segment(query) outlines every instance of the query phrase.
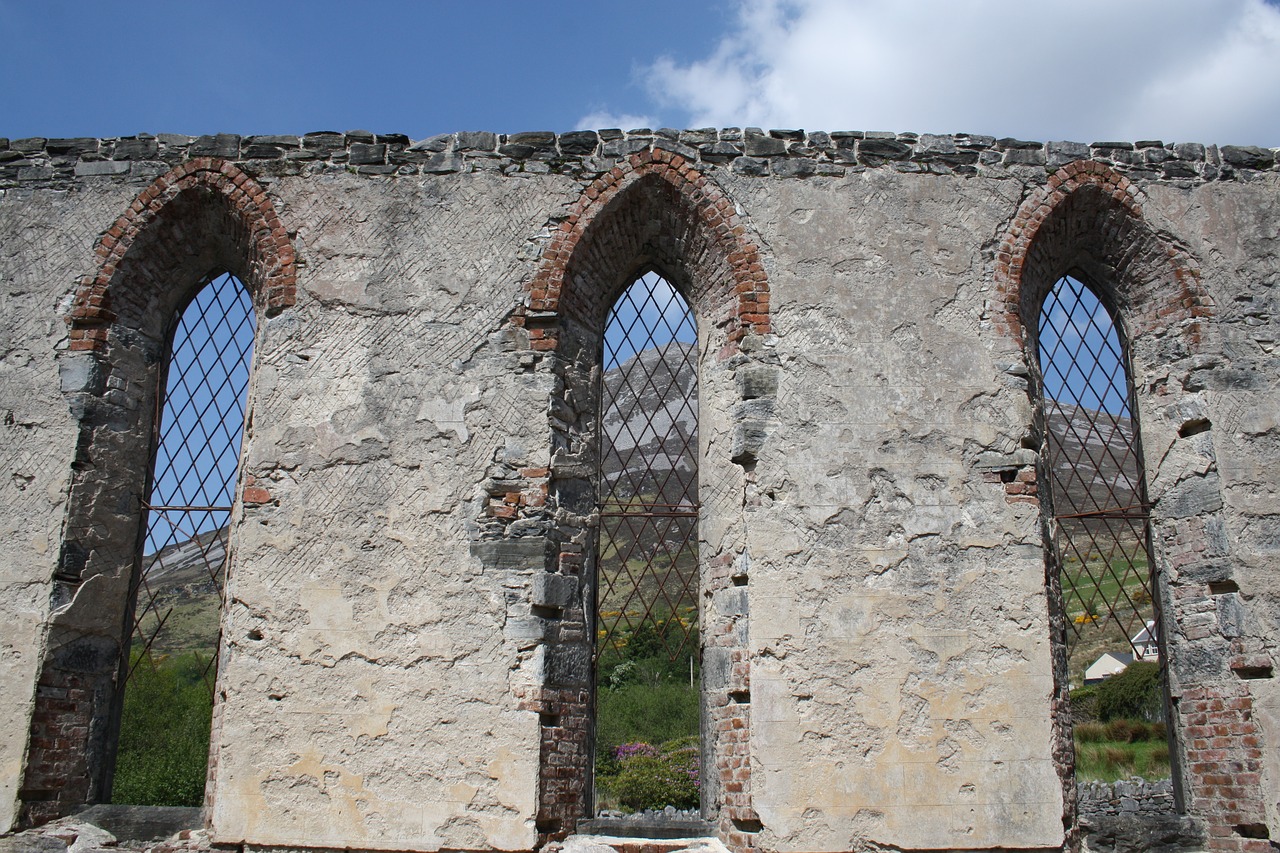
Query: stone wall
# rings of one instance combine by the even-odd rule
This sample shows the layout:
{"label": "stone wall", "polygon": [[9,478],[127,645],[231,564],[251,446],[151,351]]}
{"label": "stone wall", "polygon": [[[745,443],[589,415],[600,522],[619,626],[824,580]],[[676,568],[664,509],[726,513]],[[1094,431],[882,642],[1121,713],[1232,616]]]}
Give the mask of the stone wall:
{"label": "stone wall", "polygon": [[0,826],[64,813],[109,791],[114,692],[165,322],[210,272],[232,271],[248,285],[261,315],[231,553],[209,798],[213,839],[228,844],[398,850],[526,850],[571,831],[587,803],[594,542],[594,439],[602,312],[639,271],[655,266],[686,295],[699,321],[703,662],[709,811],[730,847],[773,851],[1059,849],[1077,837],[1067,714],[1040,505],[1036,362],[1026,346],[1044,289],[1067,271],[1085,276],[1116,308],[1131,349],[1165,619],[1184,820],[1219,850],[1263,850],[1280,832],[1280,696],[1271,677],[1280,621],[1274,563],[1280,427],[1275,289],[1280,277],[1280,173],[1272,150],[1159,143],[1038,143],[984,136],[726,130],[447,135],[421,141],[372,133],[0,141],[0,283],[4,287],[0,540],[5,632],[0,660]]}

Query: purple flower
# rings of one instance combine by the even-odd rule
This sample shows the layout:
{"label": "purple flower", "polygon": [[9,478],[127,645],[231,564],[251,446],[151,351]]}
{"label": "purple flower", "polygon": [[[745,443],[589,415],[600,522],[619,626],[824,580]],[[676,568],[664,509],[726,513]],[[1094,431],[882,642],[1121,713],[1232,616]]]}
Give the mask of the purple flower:
{"label": "purple flower", "polygon": [[656,747],[644,742],[636,742],[632,743],[625,743],[615,748],[614,753],[614,758],[620,762],[632,757],[637,756],[657,757],[659,753]]}

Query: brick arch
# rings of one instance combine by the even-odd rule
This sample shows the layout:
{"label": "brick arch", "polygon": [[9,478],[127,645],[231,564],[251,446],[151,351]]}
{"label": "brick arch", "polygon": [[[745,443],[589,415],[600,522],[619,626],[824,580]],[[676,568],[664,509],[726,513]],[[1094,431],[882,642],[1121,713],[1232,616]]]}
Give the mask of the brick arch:
{"label": "brick arch", "polygon": [[[1202,283],[1198,265],[1188,253],[1146,221],[1143,209],[1145,194],[1129,180],[1104,164],[1078,160],[1058,170],[1021,205],[996,254],[995,295],[991,319],[994,330],[1013,348],[1021,351],[1031,378],[1027,391],[1033,401],[1035,426],[1029,430],[1041,442],[1041,466],[1048,465],[1047,425],[1038,352],[1040,314],[1047,294],[1067,274],[1088,285],[1110,315],[1126,354],[1131,393],[1139,391],[1133,372],[1136,360],[1167,365],[1186,360],[1201,348],[1204,320],[1212,314],[1212,301]],[[1056,764],[1063,790],[1064,826],[1069,839],[1078,839],[1075,765],[1070,716],[1065,635],[1054,629],[1050,638],[1054,684],[1051,706]],[[1051,624],[1063,626],[1066,616],[1060,584],[1053,522],[1046,518],[1042,527],[1046,552],[1046,586]],[[1048,498],[1041,510],[1053,507],[1052,478],[1043,466],[1036,474]],[[1140,408],[1135,398],[1132,425],[1134,450],[1141,457]],[[1181,392],[1171,383],[1157,391],[1169,403]],[[1152,554],[1148,562],[1153,568],[1161,562]],[[1141,502],[1150,507],[1143,483]],[[1146,540],[1153,542],[1149,519]],[[1175,768],[1175,786],[1182,784]],[[1172,602],[1173,592],[1162,596]]]}
{"label": "brick arch", "polygon": [[67,316],[70,346],[62,356],[80,382],[63,388],[80,420],[75,459],[93,461],[73,468],[52,598],[58,607],[48,623],[48,640],[34,703],[22,797],[23,823],[37,823],[110,798],[118,725],[122,662],[130,641],[128,619],[137,586],[139,530],[151,472],[150,463],[166,353],[175,316],[212,275],[229,271],[248,287],[259,311],[269,316],[295,303],[295,252],[270,200],[257,182],[231,164],[203,157],[177,167],[144,189],[97,243],[98,270],[81,281]]}
{"label": "brick arch", "polygon": [[270,317],[296,302],[296,258],[292,243],[263,187],[235,165],[212,158],[197,158],[184,163],[153,181],[103,235],[95,248],[98,272],[81,280],[67,318],[71,351],[104,351],[110,326],[121,319],[130,327],[150,330],[158,321],[166,324],[192,282],[224,269],[236,275],[249,288],[260,311]]}
{"label": "brick arch", "polygon": [[767,334],[771,331],[768,282],[758,247],[732,202],[718,186],[681,156],[657,149],[631,156],[589,185],[553,235],[535,275],[526,286],[525,309],[516,320],[528,329],[534,350],[555,350],[558,344],[560,322],[579,323],[591,328],[599,326],[614,297],[645,265],[656,267],[675,284],[692,304],[709,300],[714,305],[713,322],[725,328],[728,345],[734,346],[750,333]]}
{"label": "brick arch", "polygon": [[1051,287],[1064,275],[1073,272],[1088,278],[1112,311],[1127,320],[1129,335],[1175,329],[1191,352],[1200,346],[1202,319],[1212,314],[1212,301],[1202,284],[1199,268],[1187,253],[1160,236],[1143,218],[1144,193],[1129,180],[1105,164],[1083,160],[1070,163],[1058,170],[1023,203],[997,250],[995,276],[996,296],[991,318],[996,331],[1022,348],[1030,344],[1028,329],[1034,330],[1040,306]]}
{"label": "brick arch", "polygon": [[[771,333],[769,286],[758,243],[723,190],[679,156],[661,150],[634,155],[590,184],[555,231],[525,292],[525,306],[512,318],[558,379],[550,412],[553,454],[550,467],[532,473],[545,476],[546,504],[555,509],[547,570],[574,579],[576,589],[589,590],[594,578],[597,438],[601,346],[609,309],[621,292],[641,274],[654,269],[682,293],[696,317],[702,344],[698,394],[719,395],[720,405],[738,403],[734,374],[741,353],[750,361],[760,356],[748,339]],[[542,716],[537,824],[542,840],[564,837],[586,813],[591,775],[593,603],[587,594],[565,609],[548,641],[546,682],[521,696],[522,706]],[[726,684],[704,682],[703,776],[722,839],[733,849],[748,849],[759,820],[752,803],[748,747],[750,723],[748,652],[734,627],[736,616],[703,609],[702,643],[727,663]],[[745,576],[731,568],[742,543],[721,542],[699,555],[706,567],[701,598],[745,582]],[[753,449],[730,461],[726,452],[714,462],[724,467],[743,463]]]}

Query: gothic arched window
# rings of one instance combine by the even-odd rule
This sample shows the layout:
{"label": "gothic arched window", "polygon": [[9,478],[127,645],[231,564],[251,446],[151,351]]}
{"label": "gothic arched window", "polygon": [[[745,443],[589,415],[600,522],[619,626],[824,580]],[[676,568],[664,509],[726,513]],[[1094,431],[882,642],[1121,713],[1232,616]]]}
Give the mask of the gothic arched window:
{"label": "gothic arched window", "polygon": [[1069,681],[1073,688],[1137,661],[1160,662],[1160,602],[1154,578],[1149,514],[1138,419],[1129,373],[1127,350],[1114,316],[1091,287],[1067,275],[1056,283],[1044,300],[1039,317],[1038,349],[1048,456],[1047,463],[1054,532],[1054,547],[1066,626]]}
{"label": "gothic arched window", "polygon": [[689,782],[663,805],[698,808],[700,694],[698,611],[698,342],[694,316],[683,296],[664,278],[651,271],[635,280],[620,296],[609,313],[603,344],[598,487],[600,522],[598,545],[596,608],[596,702],[597,808],[611,804],[618,794],[610,783],[635,751],[659,753],[682,766]]}
{"label": "gothic arched window", "polygon": [[228,527],[234,502],[255,328],[255,313],[248,293],[236,277],[226,273],[209,281],[174,319],[156,419],[150,479],[134,577],[132,627],[128,656],[124,661],[118,747],[111,792],[113,802],[156,805],[201,805],[204,796],[221,615],[225,588]]}

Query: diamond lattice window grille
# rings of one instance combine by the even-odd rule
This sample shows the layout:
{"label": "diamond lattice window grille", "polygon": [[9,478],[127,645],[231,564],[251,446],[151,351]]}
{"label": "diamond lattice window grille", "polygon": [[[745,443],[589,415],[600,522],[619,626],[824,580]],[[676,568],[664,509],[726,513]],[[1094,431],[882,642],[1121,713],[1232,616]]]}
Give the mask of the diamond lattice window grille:
{"label": "diamond lattice window grille", "polygon": [[140,666],[154,667],[163,656],[190,652],[200,660],[206,685],[212,695],[217,655],[219,620],[224,597],[227,529],[234,500],[255,329],[255,315],[249,294],[235,277],[225,273],[206,284],[176,319],[162,400],[157,419],[150,492],[144,506],[146,526],[140,553],[131,641],[130,679]]}
{"label": "diamond lattice window grille", "polygon": [[1089,287],[1070,276],[1057,282],[1043,304],[1039,324],[1039,354],[1048,437],[1049,484],[1056,525],[1056,545],[1071,648],[1090,633],[1119,629],[1139,657],[1148,657],[1156,644],[1155,627],[1159,623],[1150,552],[1149,509],[1125,350],[1110,312]]}
{"label": "diamond lattice window grille", "polygon": [[630,285],[611,309],[604,338],[604,371],[601,408],[600,523],[597,605],[597,657],[609,647],[621,654],[623,644],[645,628],[652,629],[650,637],[671,660],[696,653],[698,566],[697,336],[693,314],[682,296],[661,276],[649,272]]}

